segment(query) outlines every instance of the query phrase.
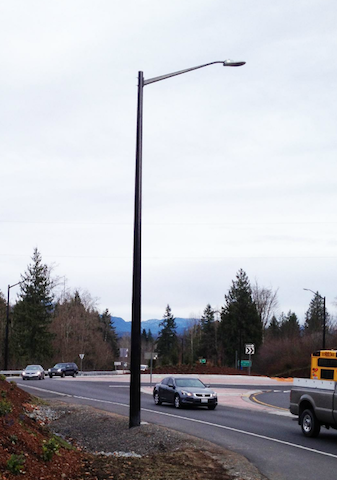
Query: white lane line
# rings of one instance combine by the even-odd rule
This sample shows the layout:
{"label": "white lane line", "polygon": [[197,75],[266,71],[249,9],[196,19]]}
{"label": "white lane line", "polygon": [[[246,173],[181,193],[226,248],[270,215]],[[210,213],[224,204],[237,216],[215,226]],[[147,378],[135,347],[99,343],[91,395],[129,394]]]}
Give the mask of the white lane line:
{"label": "white lane line", "polygon": [[24,385],[28,388],[29,388],[40,391],[58,395],[63,396],[69,397],[73,397],[74,396],[69,394],[63,393],[62,393],[50,390],[37,387],[34,387],[30,385]]}
{"label": "white lane line", "polygon": [[129,385],[110,385],[107,387],[112,388],[125,388],[129,389]]}
{"label": "white lane line", "polygon": [[118,403],[120,402],[115,402],[107,400],[102,400],[86,397],[73,395],[73,398],[81,399],[83,400],[87,400],[100,403],[107,403],[109,404],[121,406],[129,408],[129,406],[128,404]]}
{"label": "white lane line", "polygon": [[[292,447],[298,449],[307,451],[321,455],[326,456],[337,459],[337,455],[311,448],[299,445],[293,443],[254,433],[231,427],[219,425],[214,423],[196,419],[192,419],[177,415],[170,414],[165,412],[154,411],[150,409],[143,408],[140,410],[156,414],[175,418],[187,421],[206,425],[234,432],[253,437],[258,438]],[[64,394],[57,392],[46,390],[36,387],[29,387],[31,388],[69,397],[96,402],[99,403],[104,403],[121,406],[129,408],[129,405],[127,404],[120,403],[107,400],[101,400],[89,397],[85,397],[81,396]]]}

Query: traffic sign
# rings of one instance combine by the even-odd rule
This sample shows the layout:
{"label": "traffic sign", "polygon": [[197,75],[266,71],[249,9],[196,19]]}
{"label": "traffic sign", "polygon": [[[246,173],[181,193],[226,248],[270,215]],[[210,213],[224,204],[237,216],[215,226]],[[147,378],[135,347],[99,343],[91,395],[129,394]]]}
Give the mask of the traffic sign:
{"label": "traffic sign", "polygon": [[241,360],[241,367],[251,367],[251,364],[252,362],[248,360]]}
{"label": "traffic sign", "polygon": [[255,353],[255,345],[253,344],[246,344],[245,347],[245,354],[247,355],[251,355]]}

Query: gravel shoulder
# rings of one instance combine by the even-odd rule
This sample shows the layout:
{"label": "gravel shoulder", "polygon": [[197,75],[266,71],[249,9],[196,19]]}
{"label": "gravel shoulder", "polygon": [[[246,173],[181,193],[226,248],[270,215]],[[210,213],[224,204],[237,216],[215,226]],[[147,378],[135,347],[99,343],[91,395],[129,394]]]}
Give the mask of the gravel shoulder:
{"label": "gravel shoulder", "polygon": [[88,470],[95,471],[97,479],[119,478],[160,480],[173,479],[177,480],[191,476],[195,479],[212,480],[267,480],[245,457],[219,447],[213,444],[164,427],[146,423],[134,428],[130,429],[128,425],[128,418],[107,412],[88,406],[71,405],[58,401],[48,401],[49,406],[41,406],[41,415],[48,418],[48,427],[51,431],[78,446],[89,455]]}

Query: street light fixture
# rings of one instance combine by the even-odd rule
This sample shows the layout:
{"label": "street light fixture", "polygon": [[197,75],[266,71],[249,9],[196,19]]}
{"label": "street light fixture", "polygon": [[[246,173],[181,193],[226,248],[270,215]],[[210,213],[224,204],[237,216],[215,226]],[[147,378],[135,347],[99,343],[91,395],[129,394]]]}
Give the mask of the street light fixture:
{"label": "street light fixture", "polygon": [[8,360],[9,340],[9,305],[10,289],[22,283],[22,280],[21,282],[17,282],[17,283],[12,285],[8,285],[7,305],[6,314],[6,324],[5,335],[4,356],[4,370],[8,370]]}
{"label": "street light fixture", "polygon": [[143,119],[143,90],[144,86],[175,76],[182,74],[211,65],[219,63],[226,67],[238,67],[243,65],[247,62],[226,60],[224,61],[217,61],[186,69],[145,80],[142,71],[138,71],[138,96],[137,119],[136,158],[135,181],[134,227],[133,273],[132,310],[131,341],[130,389],[130,404],[129,427],[140,426],[140,371],[141,349],[141,221],[142,199],[142,141]]}
{"label": "street light fixture", "polygon": [[303,290],[312,292],[313,294],[317,296],[323,300],[323,332],[322,347],[323,351],[325,349],[326,341],[326,297],[322,297],[318,292],[314,292],[313,290],[305,288],[303,288]]}

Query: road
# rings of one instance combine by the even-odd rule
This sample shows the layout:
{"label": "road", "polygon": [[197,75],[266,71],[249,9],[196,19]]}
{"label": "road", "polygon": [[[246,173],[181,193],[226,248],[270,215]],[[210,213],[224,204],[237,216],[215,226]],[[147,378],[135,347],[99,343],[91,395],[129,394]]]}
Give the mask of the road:
{"label": "road", "polygon": [[[317,478],[334,478],[337,467],[337,434],[332,430],[322,429],[320,436],[316,439],[310,439],[303,436],[299,427],[285,407],[279,405],[289,400],[288,386],[246,385],[236,383],[223,385],[218,383],[211,386],[219,391],[219,404],[216,410],[212,411],[205,409],[176,409],[169,405],[154,406],[149,383],[142,383],[141,420],[161,425],[208,440],[216,444],[244,455],[266,476],[272,480],[317,480]],[[114,377],[102,378],[82,378],[69,378],[61,379],[57,378],[26,382],[16,379],[21,387],[39,397],[53,399],[57,398],[65,402],[90,405],[122,415],[129,416],[129,384],[127,380]],[[256,399],[260,403],[252,403],[251,398]],[[243,397],[243,390],[248,393]],[[269,407],[274,403],[276,408]]]}

